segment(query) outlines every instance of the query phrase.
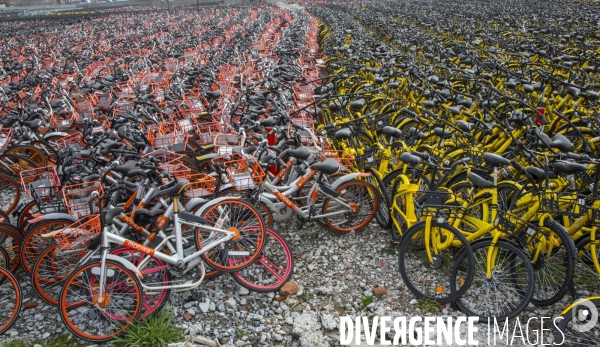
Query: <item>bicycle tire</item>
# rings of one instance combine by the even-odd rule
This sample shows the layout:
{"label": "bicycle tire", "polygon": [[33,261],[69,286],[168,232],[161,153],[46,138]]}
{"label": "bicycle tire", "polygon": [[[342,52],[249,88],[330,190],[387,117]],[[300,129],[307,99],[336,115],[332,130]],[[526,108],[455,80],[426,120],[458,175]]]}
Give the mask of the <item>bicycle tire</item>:
{"label": "bicycle tire", "polygon": [[[592,243],[590,235],[586,235],[578,240],[576,245],[577,255],[574,266],[573,277],[571,285],[571,291],[574,298],[594,296],[600,296],[600,277],[596,271],[591,253],[590,246]],[[596,257],[600,262],[600,240],[598,240],[600,233],[596,232],[596,241],[594,243],[596,247]]]}
{"label": "bicycle tire", "polygon": [[7,268],[10,262],[10,258],[8,254],[4,248],[0,246],[0,267],[2,267]]}
{"label": "bicycle tire", "polygon": [[19,233],[15,232],[9,228],[3,227],[0,226],[0,247],[8,254],[10,266],[7,266],[7,269],[12,272],[16,272],[19,267],[20,263],[20,251],[22,244],[22,237]]}
{"label": "bicycle tire", "polygon": [[[221,271],[227,272],[238,271],[248,266],[257,259],[264,244],[265,236],[265,228],[261,217],[254,207],[247,203],[239,200],[223,200],[211,206],[204,211],[201,216],[207,219],[209,226],[224,229],[229,229],[236,232],[236,237],[227,244],[222,244],[208,251],[202,255],[204,261],[214,268]],[[198,227],[195,233],[196,241],[196,246],[200,251],[203,247],[202,242],[213,234]],[[234,247],[236,251],[233,257],[229,255]],[[225,212],[229,214],[224,219],[223,215]],[[242,257],[239,253],[249,254]],[[259,228],[250,228],[255,226]]]}
{"label": "bicycle tire", "polygon": [[[107,278],[105,289],[107,306],[117,302],[122,313],[115,309],[115,314],[106,307],[101,311],[96,308],[94,302],[98,300],[93,294],[99,287],[94,285],[98,278],[94,273],[94,268],[100,268],[101,262],[90,262],[79,267],[68,277],[60,296],[59,311],[61,319],[69,331],[78,337],[84,340],[97,343],[106,342],[124,333],[137,318],[143,305],[142,287],[136,275],[118,262],[111,260],[106,260],[107,270],[112,270],[111,278]],[[119,287],[126,283],[126,290],[120,289],[128,294],[129,299],[123,298],[116,300],[112,299],[109,293],[112,283],[119,283]],[[83,305],[75,308],[69,304],[67,297],[80,294],[88,301]],[[87,326],[77,327],[74,322],[91,325],[89,329],[94,329],[98,332],[97,336],[83,330]],[[103,328],[111,328],[110,324],[118,325],[111,332],[99,331]],[[101,312],[93,319],[89,318],[93,312]],[[83,319],[73,319],[80,318],[82,314],[86,314]],[[73,313],[73,318],[68,313]]]}
{"label": "bicycle tire", "polygon": [[[0,267],[0,306],[3,308],[0,311],[0,336],[11,327],[16,321],[22,309],[22,303],[21,288],[15,276],[7,269],[3,267]],[[11,293],[14,293],[14,300],[11,299]]]}
{"label": "bicycle tire", "polygon": [[[391,206],[389,193],[386,188],[383,182],[378,173],[375,169],[371,168],[367,170],[372,174],[366,179],[379,191],[380,202],[375,217],[378,223],[382,228],[387,230],[391,227],[390,206]],[[372,184],[374,180],[377,184]]]}
{"label": "bicycle tire", "polygon": [[[431,240],[437,236],[441,245],[441,234],[450,233],[453,239],[460,242],[461,247],[454,247],[450,246],[444,249],[444,255],[439,250],[435,257],[433,267],[430,263],[422,238],[425,232],[425,221],[421,221],[410,227],[402,238],[398,252],[400,274],[405,284],[412,293],[419,298],[428,298],[436,301],[441,304],[452,302],[461,297],[467,290],[473,278],[475,269],[475,261],[470,245],[464,236],[456,229],[447,223],[431,222]],[[452,282],[451,271],[456,262],[454,255],[460,248],[467,254],[465,267],[466,271],[463,286],[457,290],[452,290],[451,286]],[[439,232],[443,228],[445,232]]]}
{"label": "bicycle tire", "polygon": [[[484,322],[489,318],[495,318],[499,321],[513,318],[522,312],[529,303],[534,291],[534,272],[528,257],[521,249],[510,242],[500,239],[495,245],[494,251],[498,253],[498,258],[503,260],[497,264],[505,265],[505,259],[508,259],[509,270],[495,268],[492,273],[492,279],[487,279],[486,271],[487,265],[487,252],[493,241],[490,237],[473,243],[472,249],[467,255],[475,257],[475,276],[466,293],[455,302],[464,314],[471,316],[477,316],[480,322]],[[461,280],[464,267],[463,262],[467,253],[465,250],[457,255],[457,260],[451,274],[451,278]],[[508,285],[499,283],[500,279],[505,278],[508,274],[515,274]],[[517,302],[507,313],[501,308],[508,305],[512,302]],[[476,312],[472,307],[492,308],[483,312]],[[509,293],[505,295],[499,294],[501,288],[510,288]],[[486,298],[490,298],[489,305],[485,305],[477,301]],[[452,289],[456,291],[457,283],[455,279],[452,283]],[[502,312],[493,312],[489,310],[497,310]],[[472,304],[475,300],[478,304]]]}
{"label": "bicycle tire", "polygon": [[[345,211],[343,215],[343,219],[339,221],[334,221],[331,216],[323,218],[328,227],[333,230],[342,233],[347,233],[353,231],[358,231],[364,229],[372,220],[375,216],[379,203],[379,195],[376,188],[368,182],[354,179],[343,183],[334,190],[339,194],[338,199],[345,199],[353,207],[354,211]],[[322,214],[333,213],[332,209],[338,207],[335,200],[330,198],[326,198],[323,203]],[[356,193],[356,197],[350,196],[350,200],[346,194],[351,186],[355,186]],[[363,217],[356,222],[349,226],[341,226],[356,219],[356,216]],[[368,191],[361,192],[357,190],[362,190],[359,186]],[[370,206],[363,211],[360,209],[365,206]],[[341,207],[345,210],[347,208]]]}
{"label": "bicycle tire", "polygon": [[[596,346],[600,345],[600,332],[599,326],[597,323],[588,330],[581,331],[570,328],[569,324],[573,322],[573,315],[579,313],[580,309],[579,305],[572,308],[567,313],[560,322],[554,332],[555,342],[554,340],[554,345],[567,346],[586,346],[584,347],[592,346]],[[596,298],[590,300],[598,311],[600,311],[600,300]],[[590,322],[586,320],[592,315],[588,313],[583,320],[585,323]],[[587,310],[589,309],[587,305],[581,305],[581,309]],[[582,322],[582,320],[578,317],[575,319],[579,322]],[[596,313],[600,315],[600,312]]]}
{"label": "bicycle tire", "polygon": [[[9,154],[0,154],[0,160],[4,164],[0,164],[0,173],[7,175],[10,177],[14,177],[20,180],[20,172],[33,169],[40,167],[36,163],[25,157],[19,155]],[[5,163],[4,160],[8,160],[8,163]]]}
{"label": "bicycle tire", "polygon": [[[261,293],[278,291],[293,275],[293,256],[291,248],[282,236],[273,229],[266,228],[266,236],[265,245],[261,251],[261,254],[253,264],[242,270],[230,273],[236,282],[249,290]],[[281,263],[273,261],[276,256],[279,260],[283,260],[283,267],[280,267]]]}
{"label": "bicycle tire", "polygon": [[12,146],[6,149],[3,154],[11,154],[23,156],[35,162],[39,167],[43,167],[47,165],[47,159],[45,154],[39,149],[31,145],[15,145],[17,146]]}
{"label": "bicycle tire", "polygon": [[43,221],[32,226],[28,230],[22,242],[19,255],[22,268],[29,275],[31,275],[32,268],[40,253],[55,241],[51,238],[42,238],[40,235],[56,230],[62,229],[67,227],[74,222],[68,219],[57,219],[55,220],[49,220]]}

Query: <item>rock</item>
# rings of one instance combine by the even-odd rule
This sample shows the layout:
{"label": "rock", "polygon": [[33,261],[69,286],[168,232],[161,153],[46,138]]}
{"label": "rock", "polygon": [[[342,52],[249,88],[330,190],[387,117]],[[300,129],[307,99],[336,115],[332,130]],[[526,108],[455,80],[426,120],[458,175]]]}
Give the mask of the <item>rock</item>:
{"label": "rock", "polygon": [[225,300],[225,305],[235,309],[237,304],[235,300],[236,299],[230,298],[226,301]]}
{"label": "rock", "polygon": [[209,312],[210,306],[213,303],[209,301],[206,302],[202,303],[199,304],[199,307],[202,313],[206,313]]}
{"label": "rock", "polygon": [[279,295],[281,296],[277,296],[274,300],[278,302],[280,302],[285,300],[289,297],[286,295]]}
{"label": "rock", "polygon": [[192,317],[193,317],[191,313],[187,312],[185,312],[183,316],[183,317],[186,322],[192,319]]}
{"label": "rock", "polygon": [[212,340],[209,339],[202,336],[195,336],[191,338],[192,340],[193,341],[199,344],[204,345],[211,347],[217,347],[217,343]]}
{"label": "rock", "polygon": [[280,290],[281,295],[294,295],[297,293],[298,293],[299,288],[297,284],[294,282],[287,282],[287,283],[283,285],[283,286]]}
{"label": "rock", "polygon": [[247,295],[251,292],[246,288],[244,287],[240,287],[239,291],[238,292],[239,295]]}
{"label": "rock", "polygon": [[328,304],[324,306],[323,309],[324,310],[329,311],[333,311],[335,309],[333,305],[329,304]]}
{"label": "rock", "polygon": [[323,326],[324,329],[329,330],[333,330],[337,328],[337,323],[333,315],[328,314],[324,314],[321,318],[321,322]]}
{"label": "rock", "polygon": [[214,312],[216,309],[216,307],[215,303],[211,302],[210,301],[209,310],[210,312]]}
{"label": "rock", "polygon": [[47,339],[51,334],[47,332],[42,335],[42,339]]}
{"label": "rock", "polygon": [[44,315],[40,314],[36,314],[34,318],[36,320],[40,321],[44,320],[45,316],[44,318]]}
{"label": "rock", "polygon": [[387,295],[387,289],[384,287],[376,287],[372,289],[372,292],[375,297],[380,298],[384,295]]}
{"label": "rock", "polygon": [[39,305],[39,303],[34,301],[35,302],[29,302],[24,304],[23,307],[23,311],[29,310],[30,309],[37,308]]}
{"label": "rock", "polygon": [[305,312],[295,319],[292,331],[292,336],[298,338],[301,346],[304,347],[327,347],[329,346],[327,338],[324,336],[321,330],[322,327],[316,315],[311,312]]}
{"label": "rock", "polygon": [[289,325],[293,325],[294,321],[294,319],[290,317],[288,317],[285,319],[285,323]]}
{"label": "rock", "polygon": [[409,305],[413,305],[417,303],[418,301],[417,299],[413,299],[409,301]]}

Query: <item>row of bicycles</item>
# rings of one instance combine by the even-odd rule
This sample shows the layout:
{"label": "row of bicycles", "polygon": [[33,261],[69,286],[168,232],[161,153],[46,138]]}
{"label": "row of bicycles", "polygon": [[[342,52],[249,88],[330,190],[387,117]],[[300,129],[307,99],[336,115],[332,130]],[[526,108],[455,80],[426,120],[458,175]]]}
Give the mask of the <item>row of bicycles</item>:
{"label": "row of bicycles", "polygon": [[[18,317],[23,302],[18,279],[28,281],[42,301],[57,308],[67,329],[82,340],[100,343],[122,334],[136,321],[164,307],[172,292],[197,289],[205,279],[229,272],[237,283],[255,292],[277,291],[293,274],[292,248],[273,228],[274,222],[296,219],[299,227],[313,220],[334,231],[344,233],[365,228],[374,217],[380,197],[375,187],[365,180],[366,173],[350,172],[351,160],[315,132],[310,99],[324,71],[318,47],[319,24],[303,10],[284,10],[274,6],[203,9],[200,14],[178,11],[130,16],[123,14],[83,21],[75,26],[60,49],[48,50],[51,37],[61,37],[60,20],[48,21],[45,32],[12,22],[3,38],[3,62],[1,86],[0,141],[1,201],[0,246],[0,301],[0,333],[8,330]],[[125,26],[128,30],[112,36],[98,29]]]}
{"label": "row of bicycles", "polygon": [[[598,305],[600,270],[598,255],[599,198],[598,191],[598,93],[600,88],[596,57],[598,52],[596,32],[589,24],[598,8],[564,3],[532,2],[524,12],[520,1],[490,3],[423,1],[391,4],[379,3],[342,4],[328,1],[307,9],[320,20],[322,48],[329,74],[315,91],[316,132],[327,137],[335,148],[354,160],[352,170],[369,174],[368,180],[377,190],[381,199],[376,214],[377,223],[390,230],[391,242],[397,248],[400,276],[412,294],[445,304],[453,302],[466,314],[484,321],[517,317],[529,305],[542,306],[559,305],[565,316],[575,314],[573,309],[584,297]],[[570,320],[564,320],[561,328],[572,345],[592,345],[598,342],[597,329],[584,333],[569,328]],[[557,21],[554,12],[567,6],[569,15]]]}

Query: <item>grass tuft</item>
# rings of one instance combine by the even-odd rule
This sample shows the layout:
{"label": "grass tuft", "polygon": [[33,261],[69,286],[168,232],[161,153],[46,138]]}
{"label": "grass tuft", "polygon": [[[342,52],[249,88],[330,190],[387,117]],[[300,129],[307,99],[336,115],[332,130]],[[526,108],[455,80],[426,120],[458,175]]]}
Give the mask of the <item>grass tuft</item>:
{"label": "grass tuft", "polygon": [[364,306],[366,307],[370,305],[374,300],[372,296],[365,296],[361,301],[363,305]]}
{"label": "grass tuft", "polygon": [[437,301],[427,298],[418,298],[417,301],[417,307],[421,309],[422,311],[426,312],[435,313],[439,312],[439,309],[440,305]]}
{"label": "grass tuft", "polygon": [[182,341],[183,329],[173,327],[174,318],[169,312],[168,308],[164,308],[160,311],[152,314],[141,321],[135,322],[122,336],[115,338],[113,342],[116,347],[162,347],[169,344]]}
{"label": "grass tuft", "polygon": [[50,339],[46,341],[38,340],[31,342],[28,340],[12,340],[14,341],[0,343],[0,346],[5,347],[31,347],[35,345],[40,345],[43,347],[83,347],[84,345],[80,344],[75,338],[67,334],[63,334],[56,337]]}

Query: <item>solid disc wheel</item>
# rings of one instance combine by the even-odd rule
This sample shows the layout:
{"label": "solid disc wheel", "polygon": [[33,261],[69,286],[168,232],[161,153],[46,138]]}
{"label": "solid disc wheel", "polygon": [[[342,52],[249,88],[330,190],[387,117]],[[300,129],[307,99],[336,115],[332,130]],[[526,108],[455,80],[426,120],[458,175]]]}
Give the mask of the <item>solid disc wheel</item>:
{"label": "solid disc wheel", "polygon": [[[426,223],[420,222],[415,224],[407,230],[403,237],[398,251],[399,259],[399,271],[404,282],[410,291],[418,297],[423,297],[435,300],[442,305],[456,300],[467,291],[469,285],[473,278],[474,266],[474,260],[470,245],[464,236],[456,229],[449,224],[432,221],[430,231],[429,243],[425,243]],[[451,271],[456,261],[455,255],[460,249],[464,249],[466,254],[464,265],[465,273],[463,277],[463,287],[453,291],[451,287],[452,282]],[[432,257],[428,256],[427,248]],[[455,243],[454,247],[449,243]]]}
{"label": "solid disc wheel", "polygon": [[3,267],[0,267],[0,307],[2,308],[0,311],[0,335],[10,328],[16,320],[22,308],[21,288],[17,280],[10,271]]}
{"label": "solid disc wheel", "polygon": [[[224,230],[235,230],[239,235],[235,241],[232,240],[212,248],[202,255],[206,263],[215,269],[228,272],[241,270],[257,259],[263,246],[265,239],[265,228],[261,217],[257,210],[247,203],[240,200],[226,200],[217,203],[209,207],[203,212],[201,216],[207,219],[207,226]],[[196,228],[196,244],[199,249],[203,249],[208,241],[215,233],[206,229]]]}
{"label": "solid disc wheel", "polygon": [[[555,337],[554,345],[559,346],[586,347],[591,346],[600,346],[600,326],[596,321],[596,325],[592,320],[595,314],[596,317],[600,316],[600,301],[596,298],[589,301],[584,301],[591,304],[589,308],[588,305],[579,304],[575,306],[560,320],[554,335]],[[595,307],[595,312],[591,312],[592,307]]]}
{"label": "solid disc wheel", "polygon": [[[138,316],[142,309],[143,303],[142,287],[136,275],[119,263],[111,260],[106,260],[106,281],[104,295],[100,296],[99,291],[100,274],[102,270],[100,261],[85,264],[74,271],[66,281],[60,297],[59,310],[62,321],[71,333],[82,339],[97,343],[107,341],[125,332]],[[75,308],[69,305],[74,300],[81,301],[85,304]],[[103,299],[104,304],[98,303],[99,298]]]}
{"label": "solid disc wheel", "polygon": [[[499,321],[515,317],[525,309],[529,303],[534,291],[534,276],[533,269],[527,256],[518,248],[509,242],[501,240],[496,243],[493,249],[489,248],[493,240],[488,239],[473,243],[471,252],[461,251],[451,272],[453,291],[463,289],[462,279],[466,276],[467,256],[474,257],[475,265],[475,276],[468,289],[456,302],[458,306],[466,315],[479,317],[479,321],[483,322],[490,318],[495,318]],[[488,253],[493,250],[495,254],[494,261],[488,265]],[[487,266],[491,267],[491,278],[487,276]]]}
{"label": "solid disc wheel", "polygon": [[334,199],[326,198],[323,204],[323,214],[338,213],[335,215],[323,218],[328,227],[338,232],[343,233],[360,230],[366,227],[374,217],[378,209],[379,203],[379,195],[376,189],[372,185],[365,181],[355,180],[351,180],[342,184],[334,190],[340,195],[336,198],[343,201],[347,206],[343,205]]}
{"label": "solid disc wheel", "polygon": [[249,266],[242,270],[230,273],[234,280],[244,287],[252,291],[259,292],[273,292],[279,290],[291,277],[293,273],[293,256],[290,246],[286,243],[285,239],[274,230],[267,228],[265,245],[256,261]]}

